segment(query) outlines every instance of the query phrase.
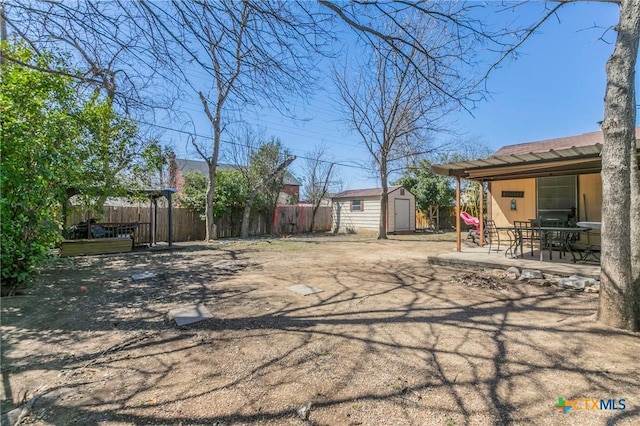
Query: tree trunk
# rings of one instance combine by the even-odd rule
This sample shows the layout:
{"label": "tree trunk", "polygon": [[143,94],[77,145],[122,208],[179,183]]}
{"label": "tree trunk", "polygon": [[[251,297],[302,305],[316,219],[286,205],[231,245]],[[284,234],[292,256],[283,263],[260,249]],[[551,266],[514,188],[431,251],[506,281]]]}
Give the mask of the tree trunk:
{"label": "tree trunk", "polygon": [[310,232],[314,232],[315,220],[316,215],[319,208],[320,204],[322,200],[319,200],[313,207],[311,221],[310,228]]}
{"label": "tree trunk", "polygon": [[637,330],[640,316],[636,299],[638,280],[632,279],[631,248],[631,151],[631,145],[635,145],[635,101],[634,80],[640,30],[640,0],[621,0],[620,5],[620,21],[617,28],[618,34],[614,51],[607,63],[607,85],[605,97],[605,115],[602,127],[605,142],[602,151],[602,256],[601,289],[597,319],[608,326],[633,330]]}
{"label": "tree trunk", "polygon": [[[631,147],[631,177],[631,228],[631,257],[632,277],[634,281],[640,279],[640,192],[640,172],[638,168],[638,164],[636,143],[635,138]],[[640,294],[638,294],[636,300],[640,299]]]}
{"label": "tree trunk", "polygon": [[632,288],[630,294],[630,298],[634,304],[631,309],[635,318],[635,327],[632,327],[633,330],[640,330],[640,219],[640,172],[638,167],[637,151],[634,138],[631,153],[631,227],[630,239],[631,249]]}
{"label": "tree trunk", "polygon": [[245,206],[243,212],[241,227],[241,232],[240,234],[241,238],[245,238],[249,236],[250,216],[252,206],[255,198],[255,194],[252,194],[248,200],[246,201]]}
{"label": "tree trunk", "polygon": [[209,176],[209,183],[206,194],[205,219],[206,233],[205,238],[208,242],[217,238],[217,232],[216,225],[214,221],[213,206],[214,200],[215,184],[216,168],[209,162],[207,162],[208,166]]}
{"label": "tree trunk", "polygon": [[387,178],[388,180],[386,165],[386,157],[381,158],[380,167],[382,190],[381,202],[380,211],[380,217],[378,239],[387,239],[387,225],[388,203],[388,185]]}
{"label": "tree trunk", "polygon": [[219,93],[215,111],[215,115],[211,113],[207,99],[202,92],[198,92],[206,115],[213,127],[212,155],[209,159],[198,147],[194,142],[194,146],[200,155],[206,162],[208,166],[209,178],[209,184],[206,195],[205,215],[206,241],[217,239],[217,228],[214,219],[213,209],[215,189],[215,181],[221,136],[221,109],[224,102],[224,97]]}

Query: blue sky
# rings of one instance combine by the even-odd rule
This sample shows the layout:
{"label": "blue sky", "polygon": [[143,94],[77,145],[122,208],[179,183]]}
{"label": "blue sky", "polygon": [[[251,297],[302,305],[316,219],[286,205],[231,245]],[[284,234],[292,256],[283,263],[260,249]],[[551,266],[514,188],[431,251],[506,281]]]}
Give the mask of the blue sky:
{"label": "blue sky", "polygon": [[[475,138],[493,150],[506,145],[580,134],[599,130],[598,122],[603,119],[604,107],[603,100],[606,80],[605,64],[612,51],[615,33],[610,30],[605,38],[609,44],[599,39],[607,29],[618,22],[618,7],[614,4],[594,2],[590,3],[580,2],[563,6],[556,17],[549,20],[518,50],[517,59],[508,61],[492,73],[486,85],[490,93],[488,100],[478,104],[472,111],[472,115],[465,111],[453,113],[448,119],[463,134],[462,138]],[[305,121],[283,117],[274,111],[261,111],[259,115],[244,117],[264,130],[266,136],[276,136],[296,155],[303,156],[319,144],[324,143],[329,149],[332,160],[352,167],[339,167],[344,189],[362,188],[379,186],[378,180],[358,165],[368,164],[368,153],[356,135],[348,131],[339,111],[331,84],[329,80],[313,99],[304,106],[304,116],[311,120]],[[199,100],[195,97],[188,110],[197,126],[206,135],[211,134]],[[179,157],[197,158],[180,135],[169,132],[162,137],[173,144]],[[516,14],[536,13],[538,17],[541,3],[528,8],[519,8],[516,12],[506,11],[494,15],[496,22],[513,20]],[[302,178],[302,159],[298,159],[290,168],[297,177]],[[451,135],[442,135],[443,139],[451,139]],[[299,100],[292,99],[293,103],[300,104]]]}

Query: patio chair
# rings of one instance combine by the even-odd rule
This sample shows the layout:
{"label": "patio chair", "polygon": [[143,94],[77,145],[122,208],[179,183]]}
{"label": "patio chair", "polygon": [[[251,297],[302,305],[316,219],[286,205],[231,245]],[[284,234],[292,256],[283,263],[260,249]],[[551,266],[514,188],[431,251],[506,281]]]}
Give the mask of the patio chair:
{"label": "patio chair", "polygon": [[582,263],[590,261],[600,263],[600,256],[601,246],[591,243],[591,233],[586,231],[586,243],[581,242],[577,231],[575,234],[568,236],[566,243],[568,250],[571,254],[573,263],[581,262]]}
{"label": "patio chair", "polygon": [[[489,254],[493,250],[499,253],[500,249],[500,234],[498,229],[495,224],[494,220],[487,220],[485,228],[485,236],[489,243]],[[493,245],[497,248],[492,249]]]}
{"label": "patio chair", "polygon": [[[540,247],[550,251],[556,249],[558,250],[561,259],[566,252],[568,236],[573,233],[557,232],[544,232],[544,240],[542,241],[543,247]],[[540,220],[540,227],[552,227],[565,228],[568,226],[567,221],[555,220]]]}
{"label": "patio chair", "polygon": [[536,239],[535,230],[532,226],[531,222],[527,221],[514,221],[514,228],[516,237],[519,241],[518,240],[518,245],[520,248],[520,255],[523,256],[523,247],[525,242],[527,242],[530,248],[530,253],[533,258],[534,254],[534,243]]}

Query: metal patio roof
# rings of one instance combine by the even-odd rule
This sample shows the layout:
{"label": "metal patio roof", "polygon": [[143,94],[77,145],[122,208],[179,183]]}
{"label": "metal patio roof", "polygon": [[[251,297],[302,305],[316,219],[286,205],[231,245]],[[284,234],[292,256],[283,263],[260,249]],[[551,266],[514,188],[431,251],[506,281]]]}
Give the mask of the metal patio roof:
{"label": "metal patio roof", "polygon": [[[535,144],[531,144],[532,152],[497,156],[491,156],[487,158],[432,166],[433,173],[446,176],[459,177],[472,180],[480,180],[484,181],[517,179],[539,177],[597,173],[601,172],[601,155],[602,143],[597,143],[592,145],[576,146],[560,149],[550,149],[538,152],[535,151]],[[636,140],[637,151],[640,156],[640,140]]]}

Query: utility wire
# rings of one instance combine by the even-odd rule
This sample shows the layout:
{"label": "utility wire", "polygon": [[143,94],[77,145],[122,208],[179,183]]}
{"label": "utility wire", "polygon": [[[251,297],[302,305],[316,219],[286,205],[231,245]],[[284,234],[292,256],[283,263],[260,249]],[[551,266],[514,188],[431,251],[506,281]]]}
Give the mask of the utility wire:
{"label": "utility wire", "polygon": [[[151,123],[141,120],[137,120],[139,123],[150,126],[198,138],[202,138],[206,137],[209,138],[212,136],[208,136],[198,135],[197,133],[184,130],[176,129],[166,126],[158,124]],[[303,155],[297,155],[297,158],[325,163],[330,164],[334,164],[338,166],[369,171],[371,170],[364,166],[353,164],[347,164],[340,162],[319,159],[307,157]],[[225,140],[221,140],[221,143],[248,148],[251,148],[251,146],[237,142]]]}

